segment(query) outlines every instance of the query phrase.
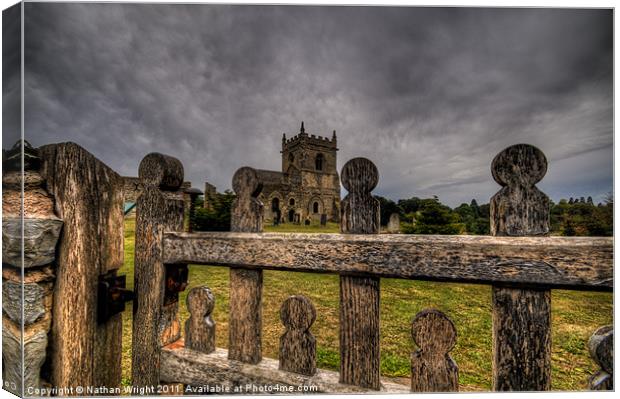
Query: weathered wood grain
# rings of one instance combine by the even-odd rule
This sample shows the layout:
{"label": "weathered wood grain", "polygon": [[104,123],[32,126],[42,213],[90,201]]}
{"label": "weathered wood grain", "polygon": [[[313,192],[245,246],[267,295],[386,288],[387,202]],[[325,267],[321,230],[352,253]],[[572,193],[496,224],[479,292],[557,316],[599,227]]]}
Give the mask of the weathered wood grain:
{"label": "weathered wood grain", "polygon": [[[206,354],[185,348],[179,342],[163,348],[161,357],[162,361],[161,371],[162,381],[177,381],[197,388],[219,386],[231,393],[235,393],[234,388],[238,388],[240,393],[252,394],[259,394],[265,392],[251,391],[251,387],[275,386],[296,387],[316,387],[316,391],[304,391],[308,393],[361,393],[368,392],[367,388],[339,383],[339,376],[337,372],[319,369],[311,376],[279,370],[278,360],[264,358],[257,364],[249,364],[229,359],[226,349],[217,348],[212,354]],[[409,393],[409,387],[387,381],[381,381],[381,391],[388,393]],[[301,394],[305,392],[292,390],[292,394]],[[274,393],[284,393],[282,390]],[[199,391],[192,394],[200,394]]]}
{"label": "weathered wood grain", "polygon": [[169,191],[176,191],[183,184],[184,174],[184,169],[182,163],[176,158],[159,153],[150,153],[142,159],[139,168],[139,175],[140,183],[144,186],[156,187],[162,190]]}
{"label": "weathered wood grain", "polygon": [[591,356],[601,369],[591,376],[589,382],[589,388],[592,390],[613,390],[613,346],[614,334],[612,325],[601,327],[595,331],[588,341],[588,348]]}
{"label": "weathered wood grain", "polygon": [[[375,276],[344,275],[345,271],[340,279],[340,379],[342,383],[355,385],[378,390],[380,383],[380,343],[379,339],[380,279]],[[373,197],[371,191],[376,187],[379,177],[377,167],[367,158],[354,158],[345,164],[341,173],[342,183],[349,193],[341,202],[341,212],[340,231],[345,234],[378,234],[380,229],[380,210],[379,201]]]}
{"label": "weathered wood grain", "polygon": [[458,367],[449,354],[456,344],[456,330],[451,320],[439,310],[428,309],[420,312],[416,315],[412,323],[412,337],[419,349],[411,354],[411,391],[416,392],[458,392]]}
{"label": "weathered wood grain", "polygon": [[532,236],[547,235],[549,231],[549,198],[534,185],[545,176],[547,168],[547,160],[542,151],[533,146],[525,144],[518,144],[507,148],[501,152],[493,159],[491,169],[495,181],[502,186],[501,190],[491,198],[490,204],[491,220],[491,235],[498,236]]}
{"label": "weathered wood grain", "polygon": [[[123,350],[122,345],[118,345],[118,340],[122,339],[123,333],[122,312],[111,316],[109,320],[102,324],[97,324],[95,347],[95,352],[99,354],[105,354],[101,360],[102,364],[97,367],[96,387],[102,386],[111,387],[115,387],[120,386],[120,381],[122,369],[122,360]],[[99,358],[94,358],[94,363],[99,362]],[[104,385],[110,381],[113,385]]]}
{"label": "weathered wood grain", "polygon": [[159,346],[165,346],[181,338],[181,326],[179,318],[179,306],[178,302],[165,303],[163,304],[159,317],[158,338],[159,336]]}
{"label": "weathered wood grain", "polygon": [[379,303],[380,279],[376,277],[340,276],[340,381],[345,384],[357,385],[363,387],[378,390],[380,381],[379,313],[380,309]]}
{"label": "weathered wood grain", "polygon": [[230,359],[254,364],[259,362],[262,356],[261,352],[262,306],[261,308],[263,275],[261,270],[253,270],[242,268],[230,268],[230,302],[229,331],[229,355]]}
{"label": "weathered wood grain", "polygon": [[284,334],[280,337],[279,356],[279,369],[282,370],[307,375],[312,375],[316,373],[316,342],[315,338],[309,330],[316,318],[316,311],[311,301],[304,296],[300,295],[291,296],[284,301],[280,310],[280,318],[285,328]]}
{"label": "weathered wood grain", "polygon": [[[493,286],[492,292],[493,314],[493,388],[497,391],[545,391],[551,389],[551,297],[549,289],[526,289],[501,286]],[[549,231],[549,198],[534,186],[543,178],[547,169],[547,161],[542,151],[530,145],[518,144],[507,148],[498,154],[493,161],[491,167],[494,178],[503,188],[491,198],[490,207],[491,234],[495,236],[536,236],[547,235]]]}
{"label": "weathered wood grain", "polygon": [[214,309],[215,303],[215,297],[209,288],[205,286],[193,288],[189,293],[186,300],[187,308],[190,314],[189,318],[185,324],[185,346],[189,349],[205,353],[212,353],[215,349],[215,337],[216,325],[211,315]]}
{"label": "weathered wood grain", "polygon": [[611,291],[613,287],[613,237],[502,237],[480,236],[385,235],[304,234],[296,233],[177,233],[171,232],[164,235],[164,254],[166,262],[177,262],[235,267],[242,265],[254,268],[311,272],[368,274],[384,278],[398,278],[483,284],[504,283],[583,290]]}
{"label": "weathered wood grain", "polygon": [[[118,355],[122,343],[121,318],[112,318],[104,324],[97,326],[97,287],[99,276],[123,266],[123,182],[121,177],[83,148],[72,142],[42,146],[39,151],[42,163],[41,174],[45,181],[47,189],[54,199],[57,216],[64,221],[56,257],[56,277],[53,302],[53,323],[50,337],[52,384],[59,387],[96,386],[104,385],[110,387],[120,386],[121,366]],[[108,347],[97,346],[100,334],[109,336]]]}
{"label": "weathered wood grain", "polygon": [[[262,287],[263,279],[262,270],[254,270],[243,267],[245,265],[240,264],[230,270],[230,304],[229,327],[229,359],[255,364],[261,360],[262,300]],[[264,212],[263,204],[257,198],[263,188],[254,169],[247,167],[242,167],[233,175],[232,184],[236,196],[231,209],[231,231],[238,232],[261,232]]]}
{"label": "weathered wood grain", "polygon": [[[164,230],[182,231],[184,202],[182,193],[177,191],[183,180],[183,169],[181,163],[174,158],[153,152],[144,157],[139,166],[139,177],[144,187],[137,201],[134,273],[134,287],[135,293],[133,323],[132,356],[132,385],[136,387],[157,386],[160,380],[160,344],[168,340],[164,335],[172,333],[166,326],[179,325],[174,320],[164,317],[164,299],[166,286],[162,247],[162,237]],[[166,314],[176,315],[173,309]]]}
{"label": "weathered wood grain", "polygon": [[341,214],[340,229],[341,233],[352,234],[378,234],[380,226],[380,222],[379,201],[373,197],[371,193],[378,183],[379,175],[377,168],[371,161],[365,158],[354,158],[346,163],[341,172],[341,181],[348,194],[341,202]]}
{"label": "weathered wood grain", "polygon": [[262,185],[258,178],[256,170],[249,167],[242,167],[235,172],[232,181],[232,186],[236,196],[231,207],[231,231],[236,232],[262,232],[263,228],[263,223],[264,207],[258,196],[262,190]]}
{"label": "weathered wood grain", "polygon": [[188,280],[189,272],[188,265],[184,264],[165,264],[165,284],[163,304],[160,315],[159,328],[159,332],[160,346],[165,346],[181,338],[181,324],[179,318],[179,293],[185,290],[188,284]]}

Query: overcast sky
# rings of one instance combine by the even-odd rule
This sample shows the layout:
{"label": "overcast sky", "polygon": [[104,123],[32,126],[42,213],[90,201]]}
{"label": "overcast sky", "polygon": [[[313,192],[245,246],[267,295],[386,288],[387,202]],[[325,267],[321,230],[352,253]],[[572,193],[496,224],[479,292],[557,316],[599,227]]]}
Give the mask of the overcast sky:
{"label": "overcast sky", "polygon": [[538,146],[548,156],[549,172],[539,187],[553,199],[592,195],[597,202],[613,187],[612,11],[606,10],[336,7],[27,3],[25,7],[25,133],[33,145],[75,140],[123,175],[136,175],[140,159],[152,150],[173,155],[183,162],[187,179],[202,190],[205,179],[216,185],[220,192],[229,187],[234,170],[244,165],[279,171],[281,133],[296,134],[303,119],[308,133],[330,136],[335,128],[339,138],[338,169],[351,157],[365,156],[377,163],[381,178],[375,193],[394,199],[437,195],[451,207],[475,198],[485,203],[499,188],[490,175],[490,161],[503,147],[524,142]]}

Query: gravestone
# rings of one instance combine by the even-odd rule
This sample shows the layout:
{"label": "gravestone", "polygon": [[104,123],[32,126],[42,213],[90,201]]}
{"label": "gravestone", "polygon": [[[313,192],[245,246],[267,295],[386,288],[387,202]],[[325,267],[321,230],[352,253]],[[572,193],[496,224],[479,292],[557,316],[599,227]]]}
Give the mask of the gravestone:
{"label": "gravestone", "polygon": [[391,213],[387,228],[388,233],[393,233],[391,234],[399,233],[400,231],[400,221],[399,214],[397,213]]}

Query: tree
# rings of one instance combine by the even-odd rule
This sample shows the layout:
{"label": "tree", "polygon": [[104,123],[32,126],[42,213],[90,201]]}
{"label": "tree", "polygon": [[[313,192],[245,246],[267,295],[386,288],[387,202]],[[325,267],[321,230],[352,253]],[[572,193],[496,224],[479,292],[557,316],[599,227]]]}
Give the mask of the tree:
{"label": "tree", "polygon": [[403,215],[417,212],[420,206],[421,202],[420,198],[416,197],[411,197],[413,198],[402,200],[398,200],[398,205],[401,210],[402,210],[403,214]]}
{"label": "tree", "polygon": [[475,217],[478,217],[480,213],[479,207],[477,201],[474,199],[472,199],[469,205],[473,212]]}
{"label": "tree", "polygon": [[558,204],[551,204],[550,214],[552,234],[557,233],[567,236],[613,236],[613,198],[610,198],[612,204],[595,206],[590,195],[587,200],[582,201],[583,196],[577,201],[571,202],[564,199],[560,200]]}
{"label": "tree", "polygon": [[465,225],[459,222],[457,214],[453,212],[450,208],[440,203],[436,197],[432,199],[423,200],[421,209],[416,214],[416,222],[410,228],[406,228],[404,232],[409,232],[417,234],[462,234],[465,230]]}
{"label": "tree", "polygon": [[230,231],[231,215],[231,207],[236,195],[231,190],[227,190],[223,193],[217,193],[209,198],[210,208],[196,208],[194,218],[191,220],[193,231]]}

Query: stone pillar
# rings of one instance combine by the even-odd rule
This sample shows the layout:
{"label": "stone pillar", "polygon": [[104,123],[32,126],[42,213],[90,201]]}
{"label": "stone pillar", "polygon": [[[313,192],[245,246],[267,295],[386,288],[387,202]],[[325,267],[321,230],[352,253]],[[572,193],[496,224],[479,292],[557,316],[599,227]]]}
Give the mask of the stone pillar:
{"label": "stone pillar", "polygon": [[[22,143],[18,142],[13,148],[6,153],[3,162],[3,218],[2,222],[3,246],[2,286],[3,296],[3,332],[2,354],[4,363],[3,372],[4,387],[12,393],[22,396],[34,396],[33,388],[40,388],[44,383],[41,378],[41,368],[46,358],[46,351],[51,323],[52,294],[54,282],[54,268],[55,250],[63,222],[55,215],[53,197],[46,191],[44,181],[39,171],[40,163],[37,150],[24,141],[24,174],[21,173],[21,159]],[[21,251],[22,241],[24,249],[23,259]],[[23,183],[23,209],[21,204],[22,192]],[[24,374],[22,387],[22,366]],[[25,354],[22,359],[22,346]],[[22,278],[21,267],[25,273]]]}

